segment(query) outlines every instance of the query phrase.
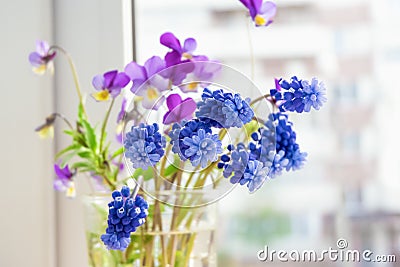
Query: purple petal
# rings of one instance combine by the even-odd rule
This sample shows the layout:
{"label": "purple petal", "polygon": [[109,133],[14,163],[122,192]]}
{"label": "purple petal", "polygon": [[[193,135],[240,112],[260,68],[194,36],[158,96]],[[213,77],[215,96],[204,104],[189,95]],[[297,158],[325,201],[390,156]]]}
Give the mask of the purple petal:
{"label": "purple petal", "polygon": [[130,62],[132,63],[127,64],[124,71],[128,75],[131,80],[136,80],[136,79],[145,81],[146,79],[147,81],[147,77],[145,68],[142,66],[141,66],[135,62]]}
{"label": "purple petal", "polygon": [[42,56],[46,56],[48,54],[49,48],[49,44],[45,41],[36,41],[36,51]]}
{"label": "purple petal", "polygon": [[183,52],[191,53],[192,52],[196,49],[197,45],[196,40],[193,38],[189,38],[185,40],[183,48]]}
{"label": "purple petal", "polygon": [[58,191],[65,191],[67,189],[65,185],[62,180],[57,180],[59,179],[53,181],[53,188]]}
{"label": "purple petal", "polygon": [[275,87],[278,92],[281,91],[281,87],[279,83],[280,81],[280,79],[274,78],[275,83]]}
{"label": "purple petal", "polygon": [[123,119],[125,115],[126,110],[127,98],[123,98],[120,111],[119,112],[117,118],[117,123],[120,123]]}
{"label": "purple petal", "polygon": [[178,122],[184,119],[188,119],[192,117],[193,114],[196,109],[196,104],[192,98],[186,98],[183,102],[178,105],[164,115],[163,122],[165,124],[170,124],[174,122]]}
{"label": "purple petal", "polygon": [[263,3],[261,8],[260,9],[260,13],[263,17],[264,18],[268,21],[269,21],[275,16],[277,8],[276,9],[276,4],[272,2],[268,1]]}
{"label": "purple petal", "polygon": [[112,98],[116,98],[121,92],[122,88],[116,87],[109,89],[109,92]]}
{"label": "purple petal", "polygon": [[260,13],[260,9],[262,4],[262,0],[249,0],[249,5],[250,3],[249,8],[250,16],[254,19],[255,16]]}
{"label": "purple petal", "polygon": [[144,66],[147,72],[147,77],[149,78],[155,74],[156,74],[165,68],[165,61],[161,59],[161,58],[157,56],[153,56],[145,62]]}
{"label": "purple petal", "polygon": [[130,79],[125,73],[121,72],[119,73],[118,73],[114,80],[113,80],[111,88],[113,89],[116,88],[122,88],[126,86],[130,81]]}
{"label": "purple petal", "polygon": [[250,8],[250,4],[249,0],[239,0],[243,5],[249,9]]}
{"label": "purple petal", "polygon": [[169,80],[165,78],[160,75],[154,75],[156,76],[152,76],[150,82],[149,80],[149,84],[156,88],[159,92],[164,91],[169,89]]}
{"label": "purple petal", "polygon": [[137,80],[133,80],[132,82],[132,86],[131,89],[130,89],[132,93],[137,94],[138,91],[140,87],[144,84],[145,80],[135,79]]}
{"label": "purple petal", "polygon": [[34,67],[38,67],[44,64],[44,62],[41,56],[36,52],[31,52],[29,56],[29,60],[32,66],[33,65]]}
{"label": "purple petal", "polygon": [[164,58],[166,63],[166,67],[168,67],[176,65],[180,63],[181,61],[181,54],[179,52],[175,51],[171,51],[166,54]]}
{"label": "purple petal", "polygon": [[104,88],[110,88],[113,82],[113,81],[118,73],[118,71],[117,70],[114,70],[104,73]]}
{"label": "purple petal", "polygon": [[96,90],[100,91],[104,89],[105,88],[104,85],[104,79],[103,75],[96,75],[92,80],[92,84]]}
{"label": "purple petal", "polygon": [[66,165],[62,170],[59,165],[55,164],[54,167],[55,172],[57,176],[61,179],[70,179],[72,176],[72,174],[69,169],[68,165]]}
{"label": "purple petal", "polygon": [[179,40],[170,32],[165,32],[167,33],[162,34],[160,38],[160,43],[165,46],[174,50],[175,51],[179,52],[181,55],[182,51],[182,48]]}
{"label": "purple petal", "polygon": [[178,94],[170,94],[172,95],[168,96],[166,102],[167,102],[167,106],[170,111],[174,109],[176,107],[182,103],[182,99],[180,95]]}

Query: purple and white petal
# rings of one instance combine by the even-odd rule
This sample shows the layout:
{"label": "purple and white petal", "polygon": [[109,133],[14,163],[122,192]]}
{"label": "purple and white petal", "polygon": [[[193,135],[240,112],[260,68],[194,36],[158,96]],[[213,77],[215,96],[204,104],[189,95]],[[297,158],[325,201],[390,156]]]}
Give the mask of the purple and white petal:
{"label": "purple and white petal", "polygon": [[144,66],[146,70],[147,74],[147,77],[150,78],[165,68],[165,61],[159,57],[157,56],[153,56],[145,62]]}
{"label": "purple and white petal", "polygon": [[34,67],[38,67],[44,64],[45,64],[45,63],[42,58],[40,54],[39,56],[39,53],[35,52],[31,52],[29,56],[29,60],[32,66],[33,65]]}
{"label": "purple and white petal", "polygon": [[190,53],[191,53],[196,49],[197,45],[196,40],[193,38],[189,38],[185,40],[183,48],[183,52]]}
{"label": "purple and white petal", "polygon": [[103,90],[104,88],[105,90],[104,83],[104,76],[102,75],[96,75],[92,80],[92,84],[95,89],[99,91]]}
{"label": "purple and white petal", "polygon": [[135,62],[130,62],[132,63],[127,64],[124,70],[131,80],[143,80],[143,81],[147,80],[147,78],[146,71],[144,67],[140,65]]}

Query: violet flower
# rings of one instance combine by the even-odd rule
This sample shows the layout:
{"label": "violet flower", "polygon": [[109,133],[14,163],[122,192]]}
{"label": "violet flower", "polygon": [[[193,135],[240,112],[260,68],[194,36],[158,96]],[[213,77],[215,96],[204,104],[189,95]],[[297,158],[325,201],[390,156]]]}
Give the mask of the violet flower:
{"label": "violet flower", "polygon": [[29,59],[30,63],[33,67],[33,71],[37,74],[43,74],[47,71],[45,70],[50,70],[50,72],[53,72],[54,68],[52,61],[56,55],[55,51],[50,52],[50,48],[48,43],[45,41],[37,41],[36,44],[36,51],[31,53],[30,52]]}
{"label": "violet flower", "polygon": [[165,61],[157,56],[153,56],[145,62],[144,67],[134,62],[129,63],[125,68],[125,72],[129,77],[133,83],[131,90],[135,95],[143,97],[142,104],[144,108],[157,110],[164,101],[165,97],[160,93],[170,88],[170,82],[168,78],[163,77],[160,73],[165,67]]}
{"label": "violet flower", "polygon": [[196,105],[195,101],[191,98],[187,98],[183,100],[179,94],[170,94],[172,95],[168,96],[166,101],[169,111],[164,115],[163,119],[163,123],[167,125],[175,122],[179,122],[183,120],[184,119],[191,119],[195,110],[196,110]]}
{"label": "violet flower", "polygon": [[194,66],[194,70],[188,75],[183,83],[178,86],[184,93],[193,92],[197,92],[198,88],[203,88],[208,87],[210,83],[215,77],[215,76],[219,74],[222,66],[216,61],[209,61],[206,56],[201,56],[201,61],[197,61],[192,63]]}
{"label": "violet flower", "polygon": [[249,9],[249,13],[256,26],[267,26],[273,22],[273,19],[276,13],[276,4],[272,2],[268,1],[267,1],[263,3],[263,0],[239,0],[245,7]]}
{"label": "violet flower", "polygon": [[110,97],[115,98],[119,95],[122,89],[129,83],[130,79],[126,74],[122,72],[118,73],[117,69],[105,73],[102,75],[97,75],[93,78],[92,83],[93,87],[99,92],[91,94],[96,101],[107,101]]}
{"label": "violet flower", "polygon": [[162,34],[160,38],[160,43],[169,48],[173,50],[169,52],[165,55],[166,66],[168,67],[182,63],[186,62],[194,58],[193,53],[197,46],[197,41],[193,38],[188,38],[184,41],[184,45],[182,46],[178,38],[174,34],[170,32],[165,32],[167,33]]}
{"label": "violet flower", "polygon": [[66,196],[72,198],[76,196],[75,185],[75,184],[72,178],[76,174],[71,172],[68,165],[67,165],[63,168],[62,169],[59,165],[55,164],[54,167],[55,172],[57,176],[57,178],[53,183],[54,189],[58,191],[66,192]]}

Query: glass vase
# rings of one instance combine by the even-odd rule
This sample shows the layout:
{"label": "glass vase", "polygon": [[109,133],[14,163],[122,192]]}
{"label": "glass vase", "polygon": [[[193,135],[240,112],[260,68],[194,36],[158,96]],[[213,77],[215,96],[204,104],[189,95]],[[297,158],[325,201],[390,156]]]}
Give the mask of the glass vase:
{"label": "glass vase", "polygon": [[[196,207],[187,207],[202,199],[202,194],[198,192],[180,192],[166,191],[151,194],[152,197],[144,196],[149,203],[149,214],[144,225],[138,228],[131,236],[131,243],[125,251],[118,251],[108,250],[100,239],[107,226],[108,204],[112,199],[110,194],[84,196],[85,228],[88,249],[89,267],[124,267],[128,266],[143,267],[169,266],[174,267],[216,267],[215,237],[216,223],[216,204],[207,205]],[[164,202],[178,204],[174,205],[163,204]]]}

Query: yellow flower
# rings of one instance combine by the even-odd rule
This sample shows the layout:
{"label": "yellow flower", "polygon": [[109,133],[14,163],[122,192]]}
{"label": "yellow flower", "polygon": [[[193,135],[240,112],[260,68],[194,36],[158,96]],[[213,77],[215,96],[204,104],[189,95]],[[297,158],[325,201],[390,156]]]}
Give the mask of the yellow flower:
{"label": "yellow flower", "polygon": [[46,118],[46,122],[35,129],[36,132],[38,133],[39,137],[43,139],[48,138],[53,138],[54,136],[54,123],[56,118],[56,114],[54,113],[52,114]]}

